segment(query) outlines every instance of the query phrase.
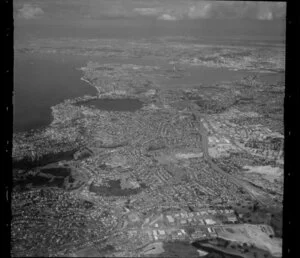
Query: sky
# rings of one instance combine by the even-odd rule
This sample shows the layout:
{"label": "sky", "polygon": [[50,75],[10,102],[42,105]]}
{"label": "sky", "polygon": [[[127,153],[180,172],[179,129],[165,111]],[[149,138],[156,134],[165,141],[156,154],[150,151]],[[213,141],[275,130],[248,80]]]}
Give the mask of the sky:
{"label": "sky", "polygon": [[[80,35],[86,34],[90,37],[98,29],[96,36],[125,36],[124,28],[131,35],[146,35],[145,30],[151,30],[150,34],[155,33],[155,29],[158,34],[165,34],[167,30],[161,32],[161,27],[169,28],[171,31],[177,28],[184,30],[195,27],[195,29],[191,29],[191,33],[197,33],[196,26],[204,28],[199,33],[209,33],[210,27],[217,28],[215,35],[222,31],[222,27],[227,31],[234,31],[235,26],[240,27],[239,33],[252,33],[276,35],[282,36],[285,23],[286,5],[284,2],[209,1],[196,0],[14,0],[14,19],[17,39],[21,39],[24,35],[39,35],[60,36],[64,34],[68,36],[73,34]],[[241,24],[245,24],[245,28],[244,32]],[[261,25],[263,29],[254,28]],[[85,28],[85,32],[79,30]]]}

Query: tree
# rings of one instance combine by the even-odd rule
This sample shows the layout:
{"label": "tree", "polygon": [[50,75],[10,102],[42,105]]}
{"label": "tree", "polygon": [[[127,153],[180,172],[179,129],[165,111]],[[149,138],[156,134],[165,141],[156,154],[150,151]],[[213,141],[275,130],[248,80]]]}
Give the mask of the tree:
{"label": "tree", "polygon": [[224,248],[227,248],[230,243],[229,241],[224,241]]}
{"label": "tree", "polygon": [[252,207],[252,211],[255,212],[258,210],[259,204],[256,200]]}

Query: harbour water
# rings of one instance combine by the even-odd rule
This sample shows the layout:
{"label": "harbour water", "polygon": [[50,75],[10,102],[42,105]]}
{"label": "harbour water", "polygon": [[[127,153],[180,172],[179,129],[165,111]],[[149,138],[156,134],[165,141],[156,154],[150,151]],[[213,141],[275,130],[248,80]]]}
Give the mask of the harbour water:
{"label": "harbour water", "polygon": [[65,99],[73,98],[85,95],[90,95],[92,96],[96,94],[96,90],[80,79],[82,73],[77,69],[85,64],[84,60],[68,56],[60,56],[52,54],[43,55],[39,54],[19,54],[15,56],[14,65],[14,96],[13,100],[14,118],[14,132],[26,131],[32,129],[36,129],[50,124],[52,119],[51,112],[51,107],[61,102]]}
{"label": "harbour water", "polygon": [[[65,100],[86,95],[95,96],[97,93],[96,89],[81,79],[83,73],[79,68],[84,67],[90,60],[105,64],[110,63],[148,65],[158,65],[158,60],[149,60],[141,58],[132,59],[122,58],[118,59],[114,58],[110,59],[108,58],[99,60],[99,57],[49,54],[18,54],[15,56],[14,77],[14,96],[13,100],[14,108],[14,132],[18,132],[41,128],[50,124],[52,120],[51,107]],[[255,73],[244,71],[231,71],[227,69],[200,67],[187,68],[187,73],[181,78],[162,78],[158,83],[169,88],[209,86],[222,81],[234,81]],[[111,100],[107,99],[96,99],[85,103],[89,106],[93,106],[99,109],[111,111],[134,111],[142,107],[143,103],[138,100],[126,99]],[[283,78],[285,74],[277,74],[261,74],[269,83],[276,78]],[[162,66],[167,69],[172,67],[166,63]]]}

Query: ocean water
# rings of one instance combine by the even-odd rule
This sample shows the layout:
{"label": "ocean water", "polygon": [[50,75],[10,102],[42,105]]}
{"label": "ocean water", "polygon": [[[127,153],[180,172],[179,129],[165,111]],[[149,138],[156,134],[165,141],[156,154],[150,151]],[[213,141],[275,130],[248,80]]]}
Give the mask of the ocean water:
{"label": "ocean water", "polygon": [[17,132],[40,128],[49,124],[52,120],[51,111],[51,107],[61,102],[65,99],[77,97],[85,95],[95,95],[97,90],[81,80],[82,73],[77,69],[85,64],[85,60],[80,59],[69,56],[45,55],[20,54],[15,56],[14,65],[14,96],[13,100],[14,118],[13,131]]}
{"label": "ocean water", "polygon": [[278,20],[266,21],[243,19],[202,19],[175,21],[163,21],[152,18],[140,17],[135,18],[99,19],[79,19],[70,17],[69,20],[54,19],[46,20],[41,19],[37,22],[34,20],[22,20],[22,22],[16,21],[15,36],[16,41],[20,42],[34,37],[41,38],[72,37],[88,39],[95,38],[120,38],[133,39],[163,37],[191,37],[196,38],[196,42],[202,43],[208,40],[213,41],[222,41],[226,40],[232,44],[235,40],[242,41],[246,44],[261,41],[272,43],[283,43],[285,40],[285,20]]}
{"label": "ocean water", "polygon": [[[97,93],[95,89],[85,82],[80,79],[84,74],[78,68],[85,66],[89,60],[96,61],[102,64],[111,63],[125,63],[141,65],[160,65],[166,69],[172,69],[171,65],[162,63],[158,60],[148,59],[124,59],[112,58],[114,59],[85,56],[80,56],[49,54],[16,54],[14,64],[14,96],[13,100],[14,108],[14,124],[13,131],[18,132],[41,128],[50,124],[52,120],[51,107],[67,99],[73,98],[85,95],[93,96]],[[227,69],[202,67],[191,67],[186,70],[185,75],[181,78],[162,78],[157,81],[163,86],[161,87],[174,88],[208,86],[223,81],[233,81],[238,80],[253,73],[246,71],[231,71]],[[118,100],[117,104],[109,100],[98,100],[94,103],[88,103],[104,110],[129,111],[133,111],[141,107],[142,103],[130,100]],[[284,79],[284,73],[279,74],[262,74],[262,78],[270,83],[279,79]]]}

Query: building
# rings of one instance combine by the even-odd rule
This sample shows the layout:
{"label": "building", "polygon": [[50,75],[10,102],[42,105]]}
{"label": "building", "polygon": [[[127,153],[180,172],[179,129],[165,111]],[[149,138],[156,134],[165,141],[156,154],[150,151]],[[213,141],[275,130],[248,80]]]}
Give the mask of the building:
{"label": "building", "polygon": [[153,236],[155,240],[158,240],[158,235],[156,230],[153,230]]}
{"label": "building", "polygon": [[166,238],[166,234],[164,230],[158,230],[158,239],[165,239]]}
{"label": "building", "polygon": [[260,225],[260,227],[261,231],[265,233],[270,236],[270,235],[273,236],[274,234],[273,228],[271,226],[265,225]]}
{"label": "building", "polygon": [[151,233],[152,232],[148,232],[148,237],[150,241],[153,241],[153,237]]}
{"label": "building", "polygon": [[199,223],[197,224],[204,225],[204,223],[203,219],[199,219],[198,222]]}
{"label": "building", "polygon": [[158,230],[158,234],[161,235],[165,235],[165,231],[163,230]]}
{"label": "building", "polygon": [[137,235],[137,231],[133,230],[132,231],[128,231],[128,236],[129,238],[133,237]]}
{"label": "building", "polygon": [[210,219],[206,219],[204,220],[207,225],[212,225],[217,223],[213,220],[211,219]]}
{"label": "building", "polygon": [[92,155],[94,153],[88,148],[86,147],[80,150],[75,153],[74,154],[73,156],[75,160],[82,159],[86,158]]}
{"label": "building", "polygon": [[186,213],[181,213],[180,216],[181,214],[181,218],[188,218],[188,214]]}
{"label": "building", "polygon": [[166,217],[169,222],[170,223],[174,223],[174,218],[172,216],[168,215]]}
{"label": "building", "polygon": [[237,218],[235,216],[231,216],[227,218],[228,222],[234,223],[237,222]]}
{"label": "building", "polygon": [[192,233],[191,237],[194,239],[198,239],[205,238],[208,236],[201,230],[197,230],[193,233]]}
{"label": "building", "polygon": [[208,231],[210,236],[212,237],[216,237],[217,235],[217,234],[214,228],[209,228],[211,227],[207,228]]}

